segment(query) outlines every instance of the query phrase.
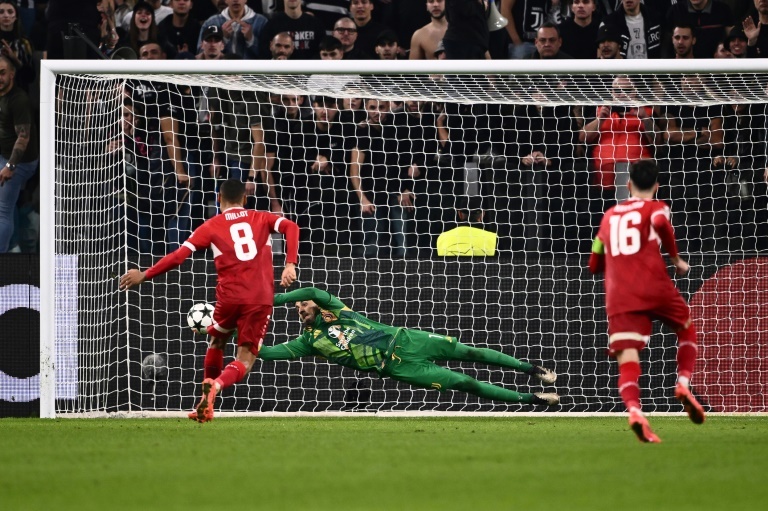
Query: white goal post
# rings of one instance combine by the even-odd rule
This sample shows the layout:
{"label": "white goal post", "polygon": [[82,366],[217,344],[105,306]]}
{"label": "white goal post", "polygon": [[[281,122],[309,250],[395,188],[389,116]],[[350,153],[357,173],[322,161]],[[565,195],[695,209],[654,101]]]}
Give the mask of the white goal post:
{"label": "white goal post", "polygon": [[[318,133],[306,147],[295,141],[291,110],[304,127],[317,122],[311,100],[333,97],[333,109],[342,110],[343,99],[378,99],[375,116],[382,116],[378,150],[364,113],[337,117],[350,149],[370,159],[407,177],[382,191],[381,219],[361,220],[348,160],[341,162],[343,191],[296,181],[276,183],[286,213],[307,219],[306,231],[336,234],[306,240],[309,251],[301,260],[300,283],[329,289],[354,309],[380,321],[458,336],[461,342],[495,349],[558,369],[563,413],[622,412],[614,382],[616,369],[603,352],[607,342],[601,279],[592,278],[585,268],[596,215],[622,196],[627,157],[610,161],[595,134],[581,133],[604,105],[624,124],[627,108],[646,109],[654,127],[634,127],[642,142],[615,142],[633,158],[654,157],[663,165],[662,197],[671,203],[675,229],[694,271],[677,283],[692,306],[701,344],[693,388],[712,412],[768,412],[768,271],[766,192],[761,173],[766,166],[768,63],[764,58],[715,60],[419,61],[41,61],[40,415],[175,412],[190,408],[198,393],[205,342],[187,330],[184,315],[194,302],[214,301],[215,270],[203,256],[131,293],[118,293],[116,277],[128,267],[148,266],[173,245],[163,235],[174,215],[195,226],[211,211],[190,202],[191,211],[159,212],[161,234],[139,217],[151,213],[129,202],[141,187],[179,192],[175,182],[145,183],[124,165],[158,149],[159,174],[167,176],[191,164],[188,149],[168,143],[166,127],[154,128],[157,142],[136,138],[136,146],[107,149],[111,140],[121,136],[127,91],[147,82],[218,91],[218,97],[200,92],[190,104],[170,93],[151,112],[130,102],[132,120],[151,138],[149,125],[175,109],[189,120],[204,112],[199,100],[217,100],[210,131],[193,135],[213,140],[212,155],[233,155],[227,145],[249,128],[238,124],[244,114],[258,120],[267,153],[274,155],[240,154],[245,172],[263,162],[277,179],[300,167],[307,176],[321,152]],[[333,413],[340,411],[477,413],[528,410],[520,406],[485,402],[466,395],[415,390],[309,359],[260,365],[221,402],[224,412]],[[643,402],[648,412],[681,412],[673,396],[675,337],[665,329],[655,331],[644,367]],[[497,233],[496,254],[491,257],[443,255],[434,250],[437,236],[450,228],[469,224]],[[482,380],[528,392],[541,387],[494,368],[452,365]],[[283,342],[300,334],[293,313],[276,308],[271,342]],[[388,201],[405,191],[414,192],[416,214]],[[408,118],[408,102],[417,103],[418,116]],[[250,129],[243,143],[261,144]],[[275,255],[275,267],[282,268],[282,254]]]}

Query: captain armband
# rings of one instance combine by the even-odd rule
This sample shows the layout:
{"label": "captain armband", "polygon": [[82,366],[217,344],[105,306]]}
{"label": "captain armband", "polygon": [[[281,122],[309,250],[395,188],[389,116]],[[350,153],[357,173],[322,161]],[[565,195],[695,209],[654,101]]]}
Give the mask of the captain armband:
{"label": "captain armband", "polygon": [[597,236],[593,241],[592,248],[592,252],[596,254],[603,255],[605,252],[605,248],[603,243]]}

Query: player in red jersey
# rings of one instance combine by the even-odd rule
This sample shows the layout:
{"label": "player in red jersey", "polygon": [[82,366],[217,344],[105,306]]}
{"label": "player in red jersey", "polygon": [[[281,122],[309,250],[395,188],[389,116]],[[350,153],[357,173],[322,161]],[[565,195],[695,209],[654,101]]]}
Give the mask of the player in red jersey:
{"label": "player in red jersey", "polygon": [[[189,414],[189,418],[203,423],[213,419],[215,398],[220,390],[241,381],[250,370],[257,357],[272,316],[274,292],[274,272],[272,263],[271,232],[279,232],[285,234],[287,250],[286,264],[281,276],[281,286],[288,288],[296,279],[295,265],[298,258],[299,228],[295,223],[275,214],[244,209],[246,197],[245,186],[240,180],[230,179],[221,184],[219,195],[221,213],[199,226],[179,249],[167,255],[144,272],[131,268],[120,280],[120,290],[126,290],[178,266],[196,250],[211,248],[218,276],[216,305],[212,325],[207,328],[212,341],[205,355],[202,398],[194,411]],[[223,349],[234,330],[238,331],[236,360],[223,367]]]}
{"label": "player in red jersey", "polygon": [[675,394],[694,423],[701,424],[705,418],[704,410],[691,393],[689,387],[697,350],[696,333],[687,304],[668,275],[665,262],[660,252],[660,244],[666,249],[678,275],[685,275],[690,267],[678,254],[668,206],[654,197],[657,190],[659,169],[654,160],[641,160],[630,165],[630,198],[611,208],[605,213],[593,245],[588,267],[593,274],[605,271],[606,304],[609,335],[609,354],[617,359],[619,366],[618,391],[629,412],[629,425],[642,442],[661,442],[653,432],[641,410],[639,380],[640,374],[639,351],[645,347],[652,331],[652,321],[657,318],[675,330],[678,340],[677,362],[678,378]]}

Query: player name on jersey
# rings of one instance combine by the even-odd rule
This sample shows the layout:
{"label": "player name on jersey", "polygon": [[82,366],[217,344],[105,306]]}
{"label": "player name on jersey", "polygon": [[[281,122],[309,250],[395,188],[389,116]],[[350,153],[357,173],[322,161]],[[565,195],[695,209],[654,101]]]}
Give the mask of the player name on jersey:
{"label": "player name on jersey", "polygon": [[225,219],[228,220],[236,220],[247,216],[248,215],[247,211],[240,211],[238,212],[229,212],[225,213]]}

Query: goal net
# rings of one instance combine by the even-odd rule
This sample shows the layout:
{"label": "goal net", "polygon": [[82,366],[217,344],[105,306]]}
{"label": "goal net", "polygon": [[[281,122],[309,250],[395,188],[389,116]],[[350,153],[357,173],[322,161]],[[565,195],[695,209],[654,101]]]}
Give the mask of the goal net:
{"label": "goal net", "polygon": [[[195,227],[216,213],[216,185],[227,176],[253,182],[249,206],[284,213],[302,226],[299,284],[325,288],[355,310],[383,323],[453,335],[465,344],[495,349],[557,370],[562,412],[623,412],[615,384],[616,366],[606,355],[607,334],[602,277],[593,277],[585,266],[604,209],[627,197],[628,164],[643,158],[655,158],[662,170],[659,197],[669,203],[680,248],[693,269],[676,283],[691,305],[701,344],[692,390],[713,412],[766,412],[768,383],[768,291],[766,161],[768,74],[756,68],[745,72],[728,63],[695,61],[688,70],[669,62],[591,63],[594,72],[572,63],[455,63],[400,63],[389,69],[368,62],[364,71],[344,63],[306,63],[286,69],[262,62],[186,63],[178,62],[46,63],[43,114],[43,217],[41,387],[44,416],[62,413],[189,410],[197,402],[207,341],[187,328],[186,313],[194,303],[215,302],[216,273],[210,255],[198,252],[180,267],[127,293],[118,292],[116,279],[130,267],[146,268],[182,243]],[[527,406],[484,401],[462,393],[426,391],[333,365],[316,357],[293,362],[257,362],[246,380],[224,391],[217,410],[242,412],[401,411],[527,411]],[[641,384],[645,411],[682,412],[674,398],[676,339],[671,330],[657,325],[644,357]],[[484,381],[526,392],[545,390],[527,377],[487,366],[449,363],[451,367]],[[300,324],[292,307],[277,307],[267,344],[283,343],[300,335]],[[472,227],[494,233],[493,254],[458,235],[456,227]],[[279,273],[284,261],[282,239],[273,238],[274,266]]]}

